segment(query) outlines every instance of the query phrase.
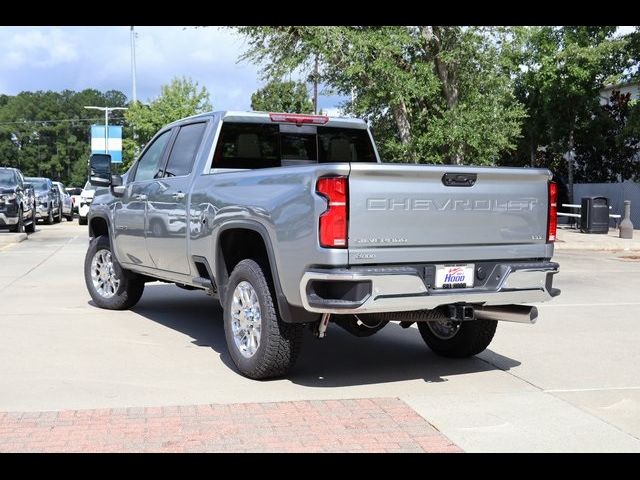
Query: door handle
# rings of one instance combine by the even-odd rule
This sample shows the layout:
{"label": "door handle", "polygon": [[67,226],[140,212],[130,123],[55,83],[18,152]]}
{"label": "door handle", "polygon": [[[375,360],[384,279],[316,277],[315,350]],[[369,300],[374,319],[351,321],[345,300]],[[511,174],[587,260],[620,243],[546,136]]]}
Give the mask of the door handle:
{"label": "door handle", "polygon": [[175,200],[180,200],[185,198],[185,193],[183,192],[177,192],[173,194],[174,201]]}
{"label": "door handle", "polygon": [[136,194],[135,196],[134,194],[134,199],[139,201],[143,201],[147,200],[147,195],[143,194]]}

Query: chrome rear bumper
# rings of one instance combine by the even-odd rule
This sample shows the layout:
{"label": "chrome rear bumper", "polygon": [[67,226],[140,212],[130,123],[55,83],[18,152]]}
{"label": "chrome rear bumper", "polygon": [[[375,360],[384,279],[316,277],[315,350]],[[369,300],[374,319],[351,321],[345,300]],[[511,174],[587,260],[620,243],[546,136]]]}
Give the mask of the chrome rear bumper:
{"label": "chrome rear bumper", "polygon": [[[463,303],[483,305],[514,305],[549,301],[561,292],[552,287],[552,276],[558,272],[558,264],[549,262],[521,264],[501,264],[496,266],[483,286],[475,288],[455,289],[430,289],[420,276],[400,267],[387,269],[383,268],[354,271],[315,270],[304,273],[300,285],[300,292],[304,308],[310,312],[343,314],[356,313],[395,312],[431,309],[444,305]],[[317,294],[313,281],[325,282],[353,282],[354,287],[349,294],[358,298],[346,300],[323,298]],[[349,289],[349,283],[343,283],[342,291]]]}

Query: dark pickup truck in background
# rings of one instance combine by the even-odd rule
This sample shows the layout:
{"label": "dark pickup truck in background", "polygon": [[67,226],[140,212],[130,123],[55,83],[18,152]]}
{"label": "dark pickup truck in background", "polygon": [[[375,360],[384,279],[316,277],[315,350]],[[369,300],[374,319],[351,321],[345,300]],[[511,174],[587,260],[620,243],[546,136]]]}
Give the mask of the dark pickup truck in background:
{"label": "dark pickup truck in background", "polygon": [[59,223],[62,219],[62,203],[58,189],[53,183],[51,179],[43,177],[27,177],[27,181],[32,184],[35,191],[36,201],[36,219],[42,219],[46,225],[50,225],[54,223]]}
{"label": "dark pickup truck in background", "polygon": [[26,182],[20,170],[14,168],[0,167],[0,227],[8,227],[11,232],[21,232],[34,233],[36,222],[35,198],[32,184]]}

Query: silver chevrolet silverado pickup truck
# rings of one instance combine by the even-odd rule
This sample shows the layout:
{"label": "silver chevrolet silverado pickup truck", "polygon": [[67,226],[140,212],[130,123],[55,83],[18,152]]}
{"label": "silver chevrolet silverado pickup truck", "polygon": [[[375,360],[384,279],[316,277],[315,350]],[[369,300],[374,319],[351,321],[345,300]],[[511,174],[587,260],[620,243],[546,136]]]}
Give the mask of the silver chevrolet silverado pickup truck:
{"label": "silver chevrolet silverado pickup truck", "polygon": [[436,353],[448,357],[468,357],[482,352],[494,337],[497,321],[536,322],[537,309],[523,304],[548,301],[561,292],[551,285],[559,264],[551,262],[556,231],[556,187],[548,170],[438,165],[382,164],[367,125],[363,120],[292,114],[232,112],[212,112],[177,121],[160,130],[125,175],[112,175],[109,155],[93,155],[89,180],[98,188],[88,216],[90,242],[84,271],[87,288],[96,306],[109,309],[129,309],[141,298],[146,281],[170,282],[187,289],[200,289],[218,298],[223,310],[225,337],[230,354],[239,371],[250,378],[263,379],[287,374],[298,356],[304,327],[310,327],[320,339],[331,322],[360,337],[374,334],[391,321],[407,328],[415,322],[426,344]]}

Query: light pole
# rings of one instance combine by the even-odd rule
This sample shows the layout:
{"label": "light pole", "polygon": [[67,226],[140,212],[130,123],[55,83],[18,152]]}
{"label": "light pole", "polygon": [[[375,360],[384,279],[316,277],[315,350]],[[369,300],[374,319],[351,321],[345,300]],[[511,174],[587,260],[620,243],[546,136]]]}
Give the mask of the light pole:
{"label": "light pole", "polygon": [[103,111],[105,112],[105,153],[108,153],[108,116],[110,111],[119,110],[127,110],[127,107],[108,107],[88,106],[84,106],[85,109],[93,109]]}
{"label": "light pole", "polygon": [[135,46],[135,42],[136,34],[134,30],[134,26],[130,26],[131,44],[131,62],[132,84],[132,102],[135,104],[137,100],[136,75],[136,67]]}

